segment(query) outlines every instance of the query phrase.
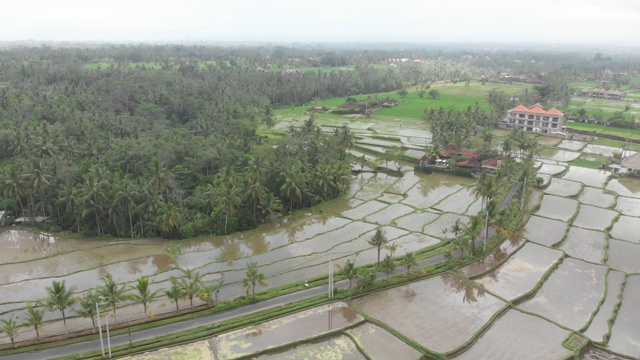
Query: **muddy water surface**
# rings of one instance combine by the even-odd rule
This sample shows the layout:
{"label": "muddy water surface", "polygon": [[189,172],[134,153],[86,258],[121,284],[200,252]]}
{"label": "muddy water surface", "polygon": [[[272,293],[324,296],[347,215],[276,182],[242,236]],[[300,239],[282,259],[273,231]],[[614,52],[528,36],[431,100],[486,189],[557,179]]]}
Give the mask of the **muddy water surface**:
{"label": "muddy water surface", "polygon": [[374,223],[384,225],[389,225],[394,219],[411,213],[415,210],[413,208],[403,204],[393,204],[377,212],[370,215],[366,216],[365,220]]}
{"label": "muddy water surface", "polygon": [[330,338],[331,339],[311,343],[307,343],[288,350],[275,352],[275,353],[254,358],[260,360],[296,360],[319,359],[363,360],[366,359],[348,336],[343,335]]}
{"label": "muddy water surface", "polygon": [[584,183],[585,185],[597,188],[603,188],[611,173],[609,172],[596,169],[583,168],[583,167],[570,166],[569,171],[561,178],[568,180]]}
{"label": "muddy water surface", "polygon": [[559,360],[567,358],[573,353],[562,346],[562,341],[568,336],[569,332],[546,320],[511,309],[503,316],[498,319],[489,329],[471,348],[455,359],[465,360],[488,359],[496,359],[508,360],[515,359],[540,360]]}
{"label": "muddy water surface", "polygon": [[521,233],[519,232],[510,236],[508,240],[504,241],[494,252],[485,257],[457,270],[460,273],[467,277],[474,277],[484,273],[492,269],[509,257],[513,253],[519,249],[526,241],[521,237]]}
{"label": "muddy water surface", "polygon": [[640,199],[634,198],[624,197],[620,196],[617,200],[617,204],[615,208],[621,212],[625,215],[631,216],[640,217]]}
{"label": "muddy water surface", "polygon": [[620,296],[622,291],[622,284],[625,277],[624,273],[613,270],[610,270],[607,276],[607,292],[605,300],[594,317],[588,328],[584,333],[584,335],[597,342],[601,343],[604,341],[604,337],[609,331],[609,326],[608,321],[614,316],[613,312],[615,307],[619,301],[618,296]]}
{"label": "muddy water surface", "polygon": [[524,310],[535,313],[574,330],[578,330],[585,326],[599,304],[604,295],[605,275],[606,267],[592,264],[567,257],[550,276],[533,298],[527,300],[518,306]]}
{"label": "muddy water surface", "polygon": [[551,180],[551,184],[543,191],[547,194],[555,195],[565,197],[576,196],[581,192],[583,185],[579,182],[562,179],[554,178]]}
{"label": "muddy water surface", "polygon": [[127,244],[148,245],[148,250],[150,254],[156,254],[164,252],[166,241],[149,239],[147,240],[112,240],[76,239],[57,237],[41,233],[37,233],[25,230],[14,230],[10,229],[0,233],[0,246],[2,250],[0,253],[0,263],[4,264],[34,260],[78,250],[87,250],[115,244]]}
{"label": "muddy water surface", "polygon": [[575,227],[571,227],[566,238],[559,247],[559,249],[565,251],[569,256],[591,262],[600,264],[603,262],[605,254],[606,238],[604,232],[584,229]]}
{"label": "muddy water surface", "polygon": [[599,207],[608,208],[613,207],[616,203],[615,196],[610,193],[606,193],[601,189],[590,187],[585,187],[582,192],[578,198],[581,203],[595,206]]}
{"label": "muddy water surface", "polygon": [[354,304],[368,315],[378,319],[408,337],[430,349],[439,352],[448,352],[465,343],[498,311],[506,305],[504,302],[474,286],[468,282],[452,275],[444,275],[382,291],[354,300]]}
{"label": "muddy water surface", "polygon": [[621,215],[614,224],[610,234],[613,238],[624,240],[636,243],[640,243],[640,218],[632,217]]}
{"label": "muddy water surface", "polygon": [[310,339],[323,333],[363,321],[360,315],[343,303],[331,303],[281,318],[220,335],[211,340],[214,352],[218,357],[226,359],[250,354],[270,348],[278,345],[282,345],[305,339]]}
{"label": "muddy water surface", "polygon": [[407,191],[407,199],[403,200],[405,204],[420,208],[428,208],[438,203],[448,196],[462,189],[465,186],[462,184],[471,184],[475,181],[473,179],[457,177],[438,173],[434,173],[422,179],[413,187]]}
{"label": "muddy water surface", "polygon": [[613,179],[608,182],[606,189],[614,192],[622,196],[632,197],[636,198],[640,198],[640,179],[628,178],[623,178],[621,179]]}
{"label": "muddy water surface", "polygon": [[510,301],[515,299],[534,289],[543,276],[560,258],[564,254],[557,250],[553,250],[543,246],[532,243],[527,243],[504,263],[494,270],[474,280],[490,292]]}
{"label": "muddy water surface", "polygon": [[385,360],[389,359],[402,360],[421,359],[422,354],[399,339],[387,331],[371,323],[366,323],[353,329],[347,331],[365,351],[372,360]]}
{"label": "muddy water surface", "polygon": [[637,310],[640,308],[640,275],[628,276],[623,295],[623,301],[613,326],[611,336],[608,345],[613,351],[635,358],[640,358],[640,325],[640,311]]}
{"label": "muddy water surface", "polygon": [[536,215],[547,217],[547,218],[561,220],[566,222],[576,213],[578,204],[577,200],[568,199],[561,197],[549,195],[544,195],[540,209],[536,213]]}
{"label": "muddy water surface", "polygon": [[618,270],[629,273],[640,273],[640,244],[613,239],[609,239],[609,244],[607,264],[612,268]]}
{"label": "muddy water surface", "polygon": [[566,222],[544,218],[537,216],[531,216],[524,228],[523,235],[525,238],[537,243],[548,246],[555,244],[561,241],[564,236],[566,228],[568,226]]}
{"label": "muddy water surface", "polygon": [[618,216],[618,213],[614,211],[588,205],[581,205],[578,215],[573,221],[573,225],[584,228],[598,230],[602,231],[608,228],[611,224],[614,218]]}
{"label": "muddy water surface", "polygon": [[424,226],[434,221],[441,215],[440,213],[415,211],[414,213],[404,216],[400,218],[396,219],[396,225],[401,228],[413,231],[421,232]]}

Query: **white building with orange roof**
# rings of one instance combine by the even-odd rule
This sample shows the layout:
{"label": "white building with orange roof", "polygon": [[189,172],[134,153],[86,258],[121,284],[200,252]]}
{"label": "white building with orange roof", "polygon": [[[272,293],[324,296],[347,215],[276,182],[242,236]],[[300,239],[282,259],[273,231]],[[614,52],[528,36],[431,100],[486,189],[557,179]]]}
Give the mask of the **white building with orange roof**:
{"label": "white building with orange roof", "polygon": [[543,134],[554,134],[558,132],[562,132],[563,127],[566,117],[562,112],[554,107],[546,110],[539,104],[528,107],[521,104],[508,111],[501,127],[512,128],[519,127],[526,131],[537,132]]}

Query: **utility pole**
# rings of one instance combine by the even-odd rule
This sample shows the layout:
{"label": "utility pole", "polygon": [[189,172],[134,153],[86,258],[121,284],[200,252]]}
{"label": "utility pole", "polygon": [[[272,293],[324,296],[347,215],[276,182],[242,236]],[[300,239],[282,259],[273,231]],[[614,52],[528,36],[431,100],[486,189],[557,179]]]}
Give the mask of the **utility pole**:
{"label": "utility pole", "polygon": [[98,321],[98,325],[99,331],[100,341],[102,356],[103,357],[105,356],[104,345],[102,333],[100,318],[100,315],[98,303],[96,301],[96,308]]}

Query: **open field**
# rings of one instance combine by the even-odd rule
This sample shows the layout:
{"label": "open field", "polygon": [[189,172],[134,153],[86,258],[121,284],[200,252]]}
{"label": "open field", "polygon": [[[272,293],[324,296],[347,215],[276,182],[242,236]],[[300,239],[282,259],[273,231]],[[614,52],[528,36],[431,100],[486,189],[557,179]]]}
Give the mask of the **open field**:
{"label": "open field", "polygon": [[[484,97],[494,88],[511,95],[519,94],[531,86],[524,84],[488,84],[482,85],[473,81],[467,89],[463,83],[451,84],[433,84],[427,92],[435,89],[441,93],[439,99],[432,99],[427,93],[420,99],[416,87],[409,88],[407,97],[401,97],[395,92],[377,94],[378,99],[389,97],[399,100],[399,104],[394,107],[381,109],[374,112],[372,118],[384,116],[419,119],[424,118],[424,110],[430,108],[439,108],[463,110],[477,102],[482,109],[489,110],[489,106]],[[320,102],[298,107],[276,109],[275,113],[281,116],[299,116],[311,107],[322,106],[332,109],[339,105],[344,104],[347,97],[338,97],[320,101]],[[361,101],[374,98],[374,94],[350,96]],[[317,117],[337,117],[329,113],[320,113]]]}

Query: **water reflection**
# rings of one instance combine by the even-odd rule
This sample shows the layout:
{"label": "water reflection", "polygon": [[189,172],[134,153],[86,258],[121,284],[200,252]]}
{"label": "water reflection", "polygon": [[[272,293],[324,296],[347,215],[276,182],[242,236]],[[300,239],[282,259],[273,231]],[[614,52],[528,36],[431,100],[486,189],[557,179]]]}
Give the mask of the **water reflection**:
{"label": "water reflection", "polygon": [[458,292],[463,294],[462,302],[468,303],[477,302],[479,298],[483,298],[485,295],[485,290],[479,287],[475,286],[471,282],[467,280],[451,274],[445,274],[441,276],[444,283],[450,286]]}

